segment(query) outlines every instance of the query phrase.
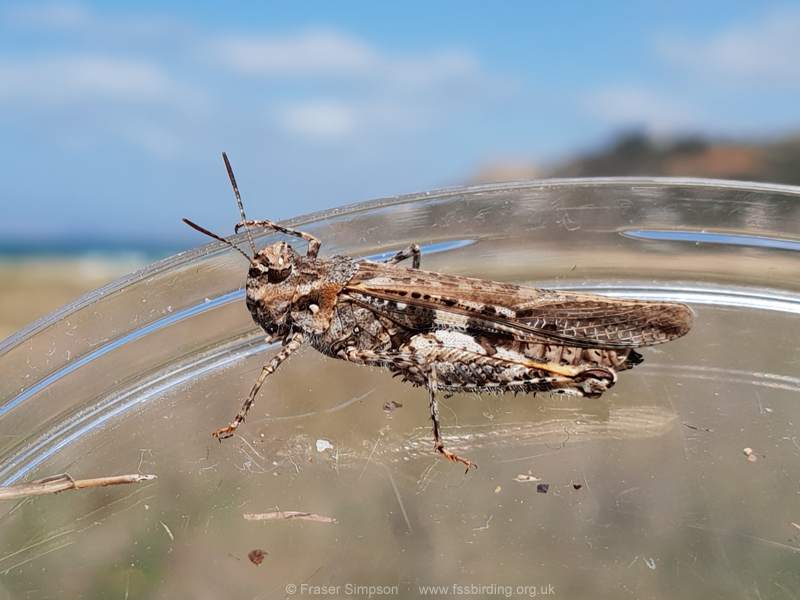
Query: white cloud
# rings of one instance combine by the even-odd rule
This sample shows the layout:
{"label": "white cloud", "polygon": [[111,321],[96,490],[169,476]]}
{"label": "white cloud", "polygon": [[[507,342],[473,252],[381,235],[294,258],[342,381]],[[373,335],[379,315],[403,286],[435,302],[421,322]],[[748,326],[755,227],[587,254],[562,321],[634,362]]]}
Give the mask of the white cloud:
{"label": "white cloud", "polygon": [[29,30],[54,31],[81,36],[84,39],[99,39],[112,40],[116,43],[157,36],[169,36],[176,37],[183,29],[176,24],[159,19],[138,17],[133,15],[128,15],[123,18],[116,18],[104,16],[92,11],[83,3],[65,1],[63,2],[31,3],[22,3],[5,7],[0,13],[7,25]]}
{"label": "white cloud", "polygon": [[434,84],[441,81],[466,80],[472,80],[482,77],[481,70],[478,60],[471,54],[463,51],[449,51],[445,50],[420,58],[412,59],[386,60],[383,67],[387,75],[404,84]]}
{"label": "white cloud", "polygon": [[354,133],[358,119],[354,110],[350,107],[343,104],[320,102],[313,102],[285,107],[278,112],[278,124],[288,131],[302,135],[322,139],[337,138]]}
{"label": "white cloud", "polygon": [[13,27],[37,41],[57,30],[59,43],[51,53],[43,48],[23,58],[0,55],[0,106],[6,111],[3,120],[23,123],[12,115],[52,117],[51,126],[76,137],[77,123],[86,130],[85,143],[117,137],[161,155],[172,153],[175,139],[189,131],[204,131],[225,121],[225,130],[268,131],[275,127],[299,141],[341,142],[403,133],[446,121],[509,96],[510,84],[486,72],[472,53],[457,49],[438,49],[409,53],[390,53],[360,38],[332,30],[304,31],[289,35],[234,36],[201,31],[160,19],[109,16],[80,3],[23,4],[0,10],[4,27]]}
{"label": "white cloud", "polygon": [[730,28],[702,41],[692,41],[670,37],[662,37],[657,43],[657,48],[666,60],[710,80],[726,80],[730,83],[741,85],[764,84],[776,87],[800,87],[800,11],[782,11],[769,14],[760,20]]}
{"label": "white cloud", "polygon": [[681,101],[644,89],[633,87],[618,87],[598,91],[589,95],[584,102],[585,111],[617,128],[642,127],[649,133],[655,135],[683,130],[695,129],[701,122],[701,117],[691,108]]}
{"label": "white cloud", "polygon": [[147,154],[160,158],[176,158],[192,153],[198,137],[202,137],[203,124],[208,118],[213,99],[196,86],[177,81],[164,70],[146,60],[122,59],[99,56],[81,56],[12,61],[0,59],[0,118],[11,129],[49,138],[54,146],[68,149],[110,147],[116,144],[137,147]]}
{"label": "white cloud", "polygon": [[329,79],[365,79],[379,82],[409,85],[428,85],[444,80],[473,79],[480,74],[480,66],[475,57],[468,52],[452,50],[439,51],[413,58],[388,55],[355,38],[333,31],[303,32],[292,36],[260,37],[230,37],[210,42],[207,54],[226,67],[251,76]]}
{"label": "white cloud", "polygon": [[68,31],[79,31],[84,30],[88,27],[97,25],[97,18],[91,14],[86,6],[70,2],[57,2],[53,3],[33,4],[20,4],[6,8],[3,13],[5,18],[10,22],[18,26],[33,28]]}
{"label": "white cloud", "polygon": [[216,40],[209,45],[209,53],[224,65],[245,74],[265,76],[325,77],[355,77],[373,74],[381,61],[374,51],[362,42],[334,32],[314,32],[290,36],[268,37],[235,37]]}
{"label": "white cloud", "polygon": [[353,37],[331,31],[302,32],[292,36],[227,38],[213,41],[208,45],[204,56],[236,73],[269,84],[276,81],[284,91],[296,83],[314,83],[314,92],[304,90],[303,97],[282,103],[273,113],[273,119],[283,130],[308,140],[315,137],[324,142],[360,134],[377,134],[417,129],[437,119],[446,119],[464,109],[508,93],[508,83],[483,71],[478,61],[471,53],[461,50],[439,50],[416,56],[394,56]]}
{"label": "white cloud", "polygon": [[120,59],[101,56],[79,56],[70,58],[53,57],[30,60],[0,60],[0,103],[21,105],[27,110],[56,108],[89,102],[101,103],[166,105],[188,110],[196,109],[205,103],[204,95],[191,87],[175,81],[163,70],[145,60]]}
{"label": "white cloud", "polygon": [[778,134],[786,134],[786,110],[776,109],[775,125],[768,125],[773,118],[768,112],[754,113],[751,107],[753,96],[786,92],[794,93],[800,85],[800,11],[785,10],[772,12],[750,22],[728,27],[694,40],[664,35],[655,40],[655,48],[663,63],[670,67],[658,85],[610,86],[587,95],[582,105],[586,113],[615,128],[640,128],[654,136],[664,135],[673,136],[691,132],[751,134],[755,132],[763,135],[769,126]]}

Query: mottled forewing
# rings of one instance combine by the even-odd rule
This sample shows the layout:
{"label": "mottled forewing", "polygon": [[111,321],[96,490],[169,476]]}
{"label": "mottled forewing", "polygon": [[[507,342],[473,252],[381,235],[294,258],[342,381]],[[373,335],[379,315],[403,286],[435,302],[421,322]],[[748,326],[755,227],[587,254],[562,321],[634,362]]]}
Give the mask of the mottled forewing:
{"label": "mottled forewing", "polygon": [[631,348],[662,343],[684,335],[691,328],[692,316],[688,307],[679,303],[632,300],[607,297],[595,294],[546,290],[398,267],[370,261],[359,261],[357,272],[340,293],[355,303],[364,305],[405,327],[422,332],[447,327],[509,336],[522,341],[556,343],[582,347]]}

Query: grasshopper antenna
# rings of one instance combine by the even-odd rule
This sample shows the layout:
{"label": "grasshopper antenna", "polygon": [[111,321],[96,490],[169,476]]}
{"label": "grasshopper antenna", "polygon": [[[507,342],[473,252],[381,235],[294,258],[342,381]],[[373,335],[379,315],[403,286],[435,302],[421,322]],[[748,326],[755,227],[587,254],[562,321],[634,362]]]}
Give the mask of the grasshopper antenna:
{"label": "grasshopper antenna", "polygon": [[222,155],[236,199],[245,232],[249,243],[253,251],[254,255],[257,253],[251,233],[247,225],[247,221],[244,210],[243,205],[235,178],[229,161],[225,152],[223,152]]}
{"label": "grasshopper antenna", "polygon": [[237,246],[228,240],[221,237],[211,232],[200,226],[185,218],[181,218],[185,223],[196,230],[208,236],[228,245],[245,257],[252,266],[257,267],[259,266],[252,257],[248,255]]}

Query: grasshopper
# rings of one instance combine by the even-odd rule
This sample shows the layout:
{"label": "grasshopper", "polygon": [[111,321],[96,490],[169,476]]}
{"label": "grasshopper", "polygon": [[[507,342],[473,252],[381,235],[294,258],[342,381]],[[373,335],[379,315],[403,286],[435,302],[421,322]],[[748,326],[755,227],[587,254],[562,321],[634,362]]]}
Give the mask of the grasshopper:
{"label": "grasshopper", "polygon": [[[310,234],[265,220],[247,220],[230,163],[222,153],[242,219],[233,230],[244,229],[254,256],[250,256],[231,242],[183,218],[189,226],[240,251],[250,265],[246,285],[246,303],[255,323],[267,333],[267,342],[280,341],[282,348],[264,367],[238,414],[229,425],[213,433],[219,440],[231,436],[251,410],[263,382],[291,355],[306,342],[327,356],[363,365],[379,366],[428,391],[435,451],[468,469],[476,464],[445,449],[441,435],[436,393],[483,392],[552,392],[597,399],[617,382],[617,373],[632,368],[643,360],[635,348],[663,343],[685,335],[692,326],[692,312],[682,303],[622,299],[581,292],[546,290],[420,270],[420,248],[414,244],[382,262],[352,259],[345,256],[319,257],[321,241]],[[253,241],[250,228],[264,228],[303,239],[309,244],[304,257],[282,240],[258,251]],[[398,264],[411,259],[410,269]]]}

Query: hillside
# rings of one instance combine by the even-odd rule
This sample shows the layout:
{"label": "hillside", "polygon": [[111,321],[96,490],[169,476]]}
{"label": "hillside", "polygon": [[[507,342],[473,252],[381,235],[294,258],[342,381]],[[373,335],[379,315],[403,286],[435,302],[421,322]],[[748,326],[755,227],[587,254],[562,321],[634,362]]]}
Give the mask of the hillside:
{"label": "hillside", "polygon": [[800,185],[800,134],[777,141],[758,143],[725,143],[699,138],[685,138],[667,142],[657,141],[640,134],[630,134],[622,137],[602,151],[581,155],[571,160],[544,167],[523,163],[497,163],[481,168],[473,180],[477,182],[491,182],[513,179],[620,176],[699,177],[742,180]]}

